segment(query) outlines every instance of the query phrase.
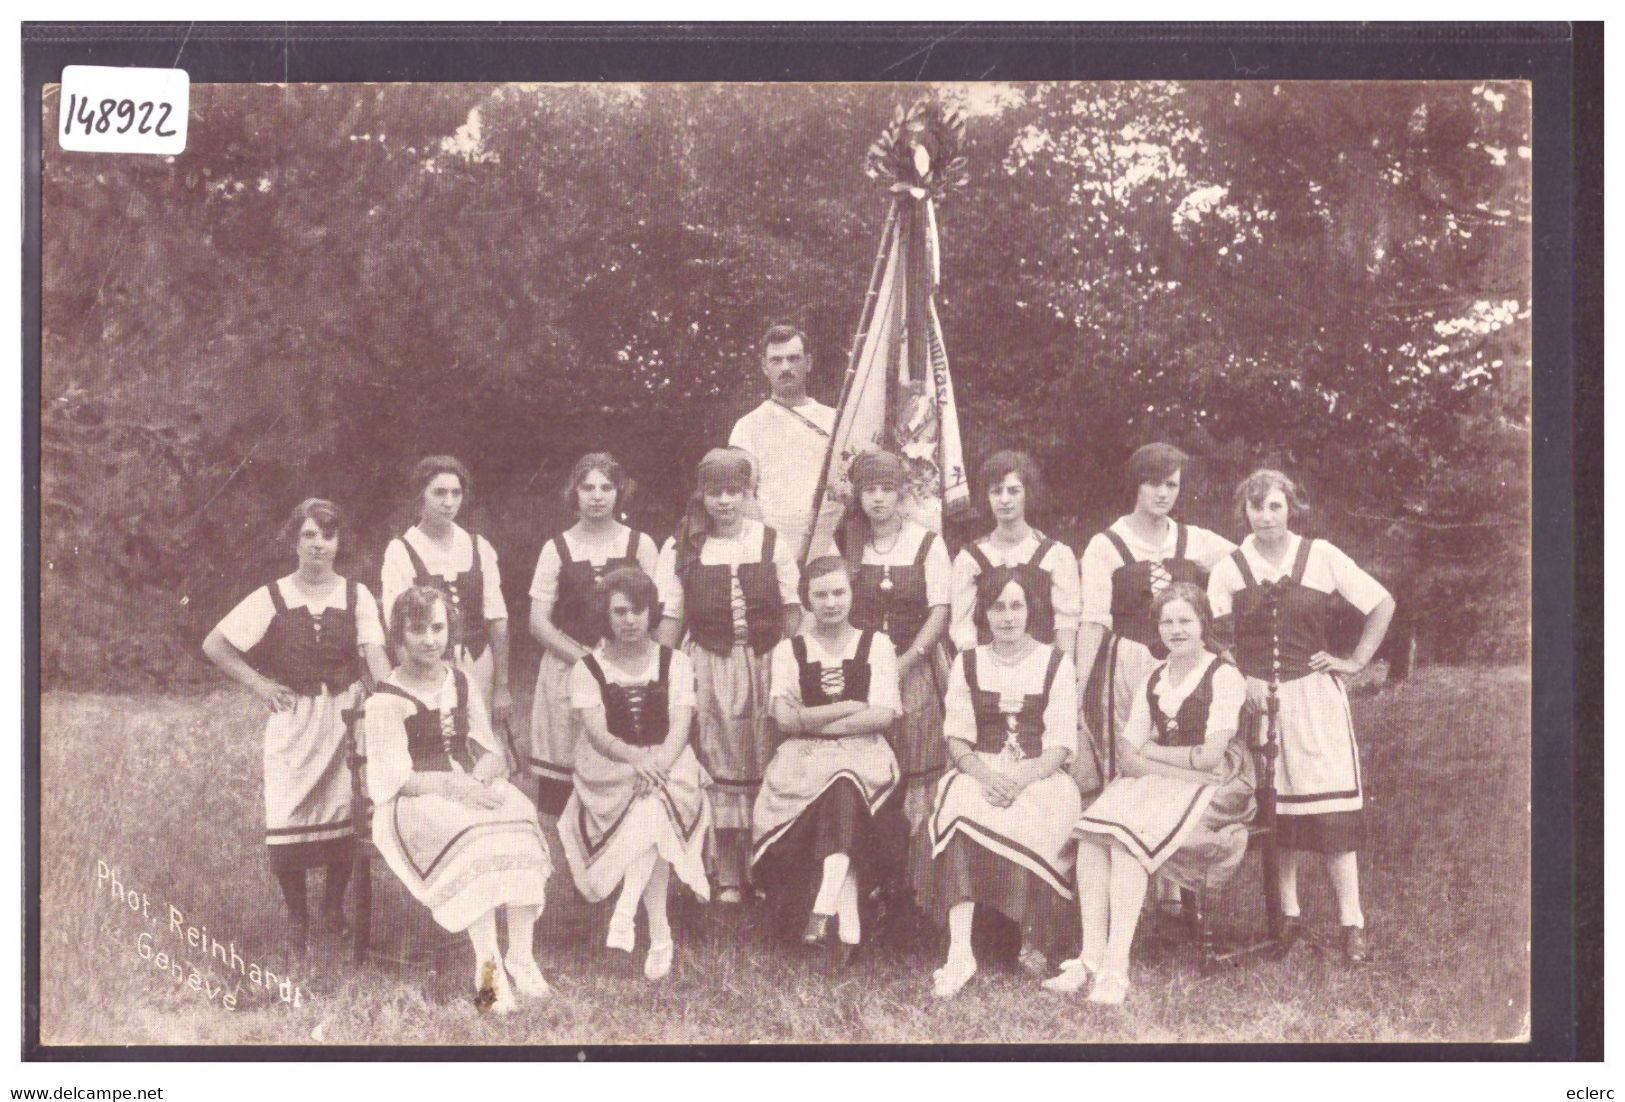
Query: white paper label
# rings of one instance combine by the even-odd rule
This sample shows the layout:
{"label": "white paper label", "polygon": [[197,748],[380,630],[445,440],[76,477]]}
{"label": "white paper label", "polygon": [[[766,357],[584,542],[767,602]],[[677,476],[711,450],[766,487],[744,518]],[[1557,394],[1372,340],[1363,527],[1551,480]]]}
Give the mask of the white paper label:
{"label": "white paper label", "polygon": [[176,155],[186,147],[189,100],[189,74],[177,69],[71,65],[64,68],[61,81],[58,135],[61,148],[73,151]]}

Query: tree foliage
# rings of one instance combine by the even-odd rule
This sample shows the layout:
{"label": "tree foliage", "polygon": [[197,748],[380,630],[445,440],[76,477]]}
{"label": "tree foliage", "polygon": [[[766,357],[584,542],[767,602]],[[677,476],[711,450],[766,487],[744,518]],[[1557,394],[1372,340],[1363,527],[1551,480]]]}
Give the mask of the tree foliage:
{"label": "tree foliage", "polygon": [[475,470],[472,521],[496,543],[516,617],[541,541],[568,521],[557,490],[581,451],[615,449],[642,485],[631,519],[663,537],[681,510],[693,464],[763,392],[752,345],[768,322],[789,317],[812,336],[817,393],[834,401],[886,208],[884,189],[864,175],[864,152],[901,107],[923,92],[965,101],[964,185],[942,200],[943,317],[972,465],[999,445],[1032,447],[1058,487],[1047,524],[1075,545],[1125,507],[1121,461],[1146,439],[1172,438],[1199,457],[1184,514],[1235,535],[1226,490],[1250,464],[1274,461],[1303,476],[1320,503],[1320,530],[1378,568],[1439,656],[1516,652],[1527,643],[1529,376],[1529,102],[1522,86],[1433,83],[1004,85],[997,94],[904,86],[515,86],[459,85],[195,86],[189,149],[171,160],[47,152],[44,167],[42,462],[43,659],[47,684],[139,684],[192,678],[197,640],[233,600],[289,563],[272,539],[289,507],[312,493],[340,500],[353,518],[345,570],[374,580],[385,539],[408,521],[402,475],[420,454],[449,450]]}

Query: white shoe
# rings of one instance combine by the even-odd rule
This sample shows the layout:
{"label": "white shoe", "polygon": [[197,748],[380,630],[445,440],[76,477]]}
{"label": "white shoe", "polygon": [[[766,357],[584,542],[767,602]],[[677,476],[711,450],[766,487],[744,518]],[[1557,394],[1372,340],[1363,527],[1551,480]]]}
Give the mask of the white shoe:
{"label": "white shoe", "polygon": [[622,920],[617,916],[612,915],[609,925],[605,943],[607,947],[628,953],[633,951],[635,944],[635,917],[629,916]]}
{"label": "white shoe", "polygon": [[534,959],[517,961],[510,959],[507,963],[513,984],[519,993],[530,998],[542,999],[552,995],[552,990]]}
{"label": "white shoe", "polygon": [[474,1003],[477,1011],[488,1011],[505,1015],[513,1012],[518,1006],[508,973],[500,960],[493,958],[476,964],[476,989]]}
{"label": "white shoe", "polygon": [[1083,988],[1093,971],[1078,957],[1061,962],[1059,974],[1041,982],[1042,989],[1061,994],[1075,994]]}
{"label": "white shoe", "polygon": [[669,938],[662,943],[652,944],[647,953],[643,969],[646,979],[653,981],[663,980],[669,976],[673,965],[674,955],[674,942]]}
{"label": "white shoe", "polygon": [[1105,1005],[1119,1006],[1124,1003],[1130,985],[1126,976],[1116,976],[1103,973],[1098,973],[1087,997],[1088,1002]]}
{"label": "white shoe", "polygon": [[947,999],[954,997],[976,973],[978,965],[972,957],[966,962],[956,962],[951,959],[933,973],[933,993],[936,998]]}

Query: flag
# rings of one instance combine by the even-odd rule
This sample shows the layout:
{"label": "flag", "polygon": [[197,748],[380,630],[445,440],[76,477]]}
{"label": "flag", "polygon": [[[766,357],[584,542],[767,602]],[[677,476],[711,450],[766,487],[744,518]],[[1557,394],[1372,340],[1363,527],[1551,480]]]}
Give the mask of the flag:
{"label": "flag", "polygon": [[854,344],[814,509],[808,558],[832,552],[834,531],[842,510],[853,494],[846,476],[851,459],[865,450],[880,448],[902,455],[908,475],[900,504],[905,515],[939,533],[945,520],[971,507],[948,357],[935,300],[940,280],[940,251],[934,199],[964,162],[956,153],[963,123],[927,102],[900,116],[870,153],[871,174],[889,178],[891,203]]}

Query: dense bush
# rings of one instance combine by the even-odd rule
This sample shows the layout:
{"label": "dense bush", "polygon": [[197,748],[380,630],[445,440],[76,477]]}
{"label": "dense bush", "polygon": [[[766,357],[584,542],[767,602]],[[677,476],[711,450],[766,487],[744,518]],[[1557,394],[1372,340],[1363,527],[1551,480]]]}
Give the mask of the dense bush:
{"label": "dense bush", "polygon": [[[310,493],[340,500],[355,522],[346,570],[375,581],[384,540],[408,522],[402,475],[425,452],[455,452],[476,472],[472,520],[497,545],[516,617],[542,540],[567,521],[557,489],[577,454],[610,446],[643,484],[631,519],[663,538],[679,513],[694,462],[763,392],[751,345],[770,320],[793,318],[813,337],[816,394],[834,401],[885,211],[885,195],[861,173],[863,151],[897,106],[925,90],[903,86],[237,86],[196,86],[188,150],[171,160],[47,152],[45,159],[41,498],[43,665],[46,687],[181,683],[198,677],[197,642],[232,601],[290,563],[270,542],[289,506]],[[1022,86],[974,96],[968,139],[971,182],[941,205],[944,322],[972,464],[1009,442],[1034,448],[1061,492],[1046,524],[1076,546],[1126,505],[1120,464],[1145,439],[1171,438],[1198,455],[1184,515],[1235,536],[1227,489],[1255,462],[1276,462],[1302,475],[1321,503],[1319,530],[1371,565],[1396,591],[1425,656],[1518,658],[1527,646],[1529,390],[1528,101],[1518,85],[1245,83]]]}

